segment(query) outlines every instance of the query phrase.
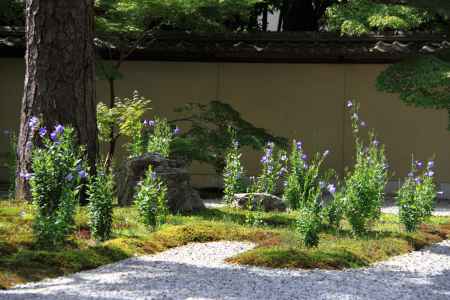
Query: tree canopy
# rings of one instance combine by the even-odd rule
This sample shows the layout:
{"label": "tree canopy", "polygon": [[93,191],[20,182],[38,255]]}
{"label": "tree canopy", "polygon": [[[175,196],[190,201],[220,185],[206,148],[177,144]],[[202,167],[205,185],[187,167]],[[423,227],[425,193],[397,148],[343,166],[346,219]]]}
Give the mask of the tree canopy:
{"label": "tree canopy", "polygon": [[[450,130],[450,50],[444,50],[433,55],[423,55],[411,58],[405,61],[389,66],[386,70],[381,73],[377,79],[377,87],[379,90],[393,93],[399,93],[401,99],[405,104],[423,108],[438,109],[447,109],[449,116],[448,130]],[[441,0],[432,1],[416,0],[408,0],[407,3],[436,12],[445,18],[450,17],[450,5],[449,1]]]}
{"label": "tree canopy", "polygon": [[173,30],[210,31],[216,32],[227,31],[243,31],[250,30],[252,26],[250,19],[253,12],[253,7],[262,0],[229,0],[225,1],[217,0],[169,0],[165,1],[155,0],[96,0],[97,16],[96,18],[98,30],[114,32],[133,32],[143,30],[152,30],[156,29]]}
{"label": "tree canopy", "polygon": [[406,30],[417,29],[430,24],[433,22],[433,15],[424,9],[397,4],[392,4],[378,3],[368,0],[352,0],[345,2],[338,3],[329,7],[326,12],[327,25],[329,30],[339,32],[344,35],[358,36],[373,31],[394,30]]}
{"label": "tree canopy", "polygon": [[[347,35],[361,35],[372,31],[395,30],[436,29],[444,17],[448,16],[447,12],[450,4],[445,0],[429,1],[423,0],[312,0],[166,0],[95,0],[96,30],[98,35],[108,33],[112,35],[123,34],[130,36],[143,31],[156,30],[210,32],[238,32],[265,31],[268,12],[280,11],[280,18],[278,28],[287,31],[334,31]],[[23,7],[23,0],[1,0],[0,5],[0,25],[24,25]],[[442,17],[436,18],[436,11]]]}

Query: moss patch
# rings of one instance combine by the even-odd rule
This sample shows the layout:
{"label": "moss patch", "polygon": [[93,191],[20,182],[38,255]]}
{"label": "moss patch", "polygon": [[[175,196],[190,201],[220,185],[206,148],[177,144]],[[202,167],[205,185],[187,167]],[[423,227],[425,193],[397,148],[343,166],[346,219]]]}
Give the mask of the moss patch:
{"label": "moss patch", "polygon": [[257,248],[230,259],[234,263],[270,267],[293,268],[314,268],[335,269],[363,267],[392,256],[402,254],[440,241],[445,238],[450,230],[450,218],[441,217],[433,218],[416,233],[410,235],[403,232],[396,216],[384,215],[373,231],[364,238],[353,238],[348,224],[343,221],[343,229],[339,231],[331,228],[323,228],[318,248],[308,249],[303,247],[294,230],[297,213],[263,213],[264,226],[250,227],[245,225],[246,211],[234,209],[210,209],[188,216],[169,216],[169,222],[156,232],[150,232],[137,221],[136,209],[130,208],[114,208],[114,228],[113,239],[103,243],[97,243],[91,239],[86,211],[83,207],[77,212],[75,233],[64,247],[50,250],[38,248],[34,242],[31,230],[32,212],[30,207],[24,203],[0,201],[0,288],[7,288],[16,284],[64,275],[97,267],[138,255],[151,254],[192,242],[206,242],[224,240],[250,241],[257,244]]}

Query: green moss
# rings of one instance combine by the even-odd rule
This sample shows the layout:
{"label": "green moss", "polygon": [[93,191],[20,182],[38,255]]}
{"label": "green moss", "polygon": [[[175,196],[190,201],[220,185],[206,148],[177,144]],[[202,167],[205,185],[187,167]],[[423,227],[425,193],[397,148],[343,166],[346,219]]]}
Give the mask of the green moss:
{"label": "green moss", "polygon": [[39,280],[86,270],[134,256],[155,253],[193,242],[206,242],[224,240],[252,241],[258,245],[255,249],[230,259],[230,262],[257,266],[291,268],[316,268],[335,269],[365,267],[375,262],[438,242],[445,238],[450,229],[450,218],[440,217],[432,217],[426,226],[422,226],[419,232],[412,234],[404,233],[395,215],[383,215],[381,221],[374,226],[374,230],[363,238],[353,238],[348,223],[344,222],[342,230],[324,227],[321,233],[319,247],[310,249],[304,248],[293,228],[298,217],[296,213],[263,213],[262,217],[265,225],[257,227],[245,226],[245,217],[247,212],[235,209],[210,209],[188,216],[178,215],[169,217],[168,223],[156,232],[151,232],[136,220],[137,213],[134,208],[114,208],[113,239],[102,243],[96,243],[90,237],[87,214],[84,208],[80,209],[76,217],[76,233],[64,247],[57,249],[41,249],[34,243],[31,230],[32,210],[28,205],[22,203],[0,202],[0,288],[7,288],[19,283]]}

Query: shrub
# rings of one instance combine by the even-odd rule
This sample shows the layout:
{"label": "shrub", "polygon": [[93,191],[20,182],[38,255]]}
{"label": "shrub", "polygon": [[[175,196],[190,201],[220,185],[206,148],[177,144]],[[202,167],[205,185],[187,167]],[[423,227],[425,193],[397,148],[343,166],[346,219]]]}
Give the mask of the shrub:
{"label": "shrub", "polygon": [[321,220],[319,211],[319,207],[302,207],[300,210],[300,214],[297,223],[297,229],[301,236],[303,242],[306,247],[316,247],[319,243],[319,236],[321,225]]}
{"label": "shrub", "polygon": [[103,241],[108,240],[111,236],[112,228],[113,208],[114,186],[114,178],[111,171],[107,172],[101,165],[97,165],[97,175],[90,178],[87,190],[89,198],[89,203],[88,207],[90,220],[90,226],[92,235],[96,240]]}
{"label": "shrub", "polygon": [[141,222],[150,228],[155,229],[164,223],[168,213],[167,204],[167,187],[157,175],[153,171],[150,165],[148,171],[146,172],[144,180],[139,184],[135,201]]}
{"label": "shrub", "polygon": [[[325,208],[324,211],[324,216],[326,219],[329,225],[336,228],[339,228],[341,220],[343,219],[345,211],[344,194],[344,192],[340,191],[335,193],[331,193],[333,198],[331,200]],[[330,185],[328,189],[332,189]]]}
{"label": "shrub", "polygon": [[272,194],[276,193],[277,188],[283,177],[287,172],[286,165],[288,158],[284,150],[279,150],[275,149],[275,144],[272,142],[268,142],[264,150],[264,154],[261,159],[262,167],[262,171],[260,175],[256,178],[251,186],[249,191],[255,193],[267,193]]}
{"label": "shrub", "polygon": [[146,150],[143,133],[144,125],[142,119],[145,113],[150,109],[149,106],[151,101],[139,95],[138,91],[134,91],[132,98],[117,99],[116,106],[112,108],[107,107],[104,103],[99,103],[97,106],[97,121],[99,132],[99,140],[105,142],[109,142],[117,140],[121,135],[126,137],[131,141],[126,145],[128,151],[129,157],[134,157],[142,155]]}
{"label": "shrub", "polygon": [[[32,174],[28,173],[19,174],[26,179],[30,179],[30,183],[33,203],[36,215],[34,219],[33,230],[38,243],[50,246],[54,246],[62,244],[66,238],[73,230],[75,209],[79,199],[79,192],[81,185],[81,180],[87,176],[87,174],[83,167],[82,159],[84,151],[83,149],[75,145],[75,133],[73,128],[69,127],[64,128],[62,125],[57,125],[54,131],[49,135],[45,127],[39,128],[40,143],[43,147],[35,148],[32,152]],[[36,123],[30,121],[30,126],[36,127]],[[37,122],[36,118],[33,119]]]}
{"label": "shrub", "polygon": [[225,162],[226,162],[223,175],[224,181],[224,199],[226,204],[230,205],[233,200],[235,194],[241,192],[243,189],[243,180],[244,170],[241,164],[240,157],[241,159],[241,154],[239,150],[239,145],[238,141],[234,140],[232,146],[229,150],[226,155]]}
{"label": "shrub", "polygon": [[[321,180],[320,173],[320,168],[323,162],[329,153],[328,149],[322,154],[317,154],[308,165],[306,153],[305,155],[303,151],[301,142],[296,142],[294,139],[289,161],[288,175],[283,197],[288,203],[291,209],[298,209],[306,205],[310,206],[314,204],[320,196],[322,187],[320,185]],[[329,177],[330,173],[325,176]]]}
{"label": "shrub", "polygon": [[148,131],[146,134],[147,138],[146,148],[147,152],[157,153],[167,158],[170,154],[171,144],[175,135],[178,134],[179,130],[177,126],[174,130],[172,130],[166,119],[155,118],[155,120],[145,120],[143,124]]}
{"label": "shrub", "polygon": [[399,214],[400,220],[408,232],[412,232],[416,231],[419,225],[424,222],[426,218],[431,216],[434,207],[436,196],[436,186],[433,180],[434,173],[433,169],[434,163],[431,159],[428,163],[426,167],[423,167],[423,162],[412,162],[411,171],[401,187],[397,193],[397,201],[399,208]]}
{"label": "shrub", "polygon": [[388,176],[386,158],[384,152],[384,147],[377,141],[373,132],[369,133],[369,137],[367,146],[359,136],[360,126],[365,126],[365,123],[360,121],[358,116],[359,106],[350,101],[346,104],[350,108],[353,132],[355,141],[356,151],[356,161],[353,171],[348,173],[345,180],[345,186],[346,216],[352,227],[353,232],[358,235],[364,234],[372,222],[380,218],[381,206],[384,201],[384,191]]}

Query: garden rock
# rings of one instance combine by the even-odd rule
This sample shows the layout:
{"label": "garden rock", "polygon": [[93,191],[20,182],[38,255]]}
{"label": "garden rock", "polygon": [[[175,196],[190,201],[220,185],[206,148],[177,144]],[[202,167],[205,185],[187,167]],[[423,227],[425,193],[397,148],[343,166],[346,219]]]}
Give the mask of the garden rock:
{"label": "garden rock", "polygon": [[167,159],[155,153],[148,153],[138,157],[134,158],[127,161],[123,171],[123,177],[119,185],[119,203],[122,205],[129,205],[133,203],[137,185],[142,179],[150,164],[155,172],[166,183],[168,190],[168,207],[172,213],[181,213],[197,211],[205,208],[204,205],[197,191],[192,188],[190,184],[190,176],[188,172],[184,161],[175,159]]}
{"label": "garden rock", "polygon": [[233,206],[241,208],[247,208],[251,197],[253,198],[252,209],[256,209],[256,208],[259,203],[264,211],[285,211],[287,207],[283,200],[281,198],[271,194],[265,193],[242,193],[234,195]]}

